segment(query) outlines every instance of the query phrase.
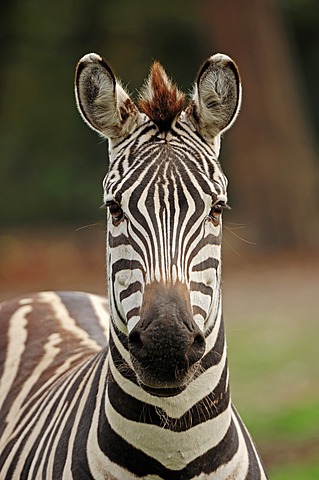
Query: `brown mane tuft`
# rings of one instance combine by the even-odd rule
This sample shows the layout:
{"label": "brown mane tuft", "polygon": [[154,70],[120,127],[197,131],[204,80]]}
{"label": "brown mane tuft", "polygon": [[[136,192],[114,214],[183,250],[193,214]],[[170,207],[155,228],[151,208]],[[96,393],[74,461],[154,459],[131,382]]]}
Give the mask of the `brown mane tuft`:
{"label": "brown mane tuft", "polygon": [[159,62],[154,62],[151,68],[150,74],[141,92],[141,95],[139,101],[139,108],[144,113],[157,125],[160,131],[166,131],[170,129],[172,122],[176,119],[183,109],[185,101],[185,96],[172,82],[168,77],[165,71]]}

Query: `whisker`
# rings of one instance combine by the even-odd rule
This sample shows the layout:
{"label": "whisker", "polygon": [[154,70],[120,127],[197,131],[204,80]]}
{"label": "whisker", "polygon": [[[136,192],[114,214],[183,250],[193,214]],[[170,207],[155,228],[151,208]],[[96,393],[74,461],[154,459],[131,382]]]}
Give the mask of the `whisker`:
{"label": "whisker", "polygon": [[229,226],[227,225],[232,225],[244,228],[245,227],[247,227],[247,224],[245,224],[234,222],[227,221],[222,223],[224,223],[224,225]]}
{"label": "whisker", "polygon": [[227,245],[236,255],[240,256],[240,254],[228,241],[224,236],[224,241]]}
{"label": "whisker", "polygon": [[91,228],[97,226],[104,226],[104,222],[99,222],[91,224],[90,224],[79,227],[76,230],[75,228],[75,232],[77,232],[87,228]]}
{"label": "whisker", "polygon": [[225,225],[223,226],[233,235],[240,240],[248,244],[252,245],[256,245],[256,242],[253,242],[243,238],[234,232],[233,229],[230,228]]}

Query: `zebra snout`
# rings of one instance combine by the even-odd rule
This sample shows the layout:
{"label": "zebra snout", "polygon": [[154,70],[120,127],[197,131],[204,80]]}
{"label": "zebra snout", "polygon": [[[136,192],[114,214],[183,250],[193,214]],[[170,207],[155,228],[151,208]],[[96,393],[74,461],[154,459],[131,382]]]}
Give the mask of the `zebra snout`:
{"label": "zebra snout", "polygon": [[158,282],[154,282],[146,287],[142,303],[140,319],[130,333],[128,341],[131,358],[137,376],[142,385],[157,389],[185,387],[194,375],[195,371],[192,367],[203,357],[205,350],[205,337],[193,319],[192,311],[189,299],[189,293],[185,284],[177,283],[168,285]]}
{"label": "zebra snout", "polygon": [[194,371],[191,367],[195,365],[202,357],[205,351],[205,338],[197,326],[190,331],[183,322],[171,318],[166,320],[159,319],[152,322],[145,328],[138,325],[133,329],[129,336],[129,348],[137,376],[144,386],[156,388],[168,388],[185,386],[191,378]]}

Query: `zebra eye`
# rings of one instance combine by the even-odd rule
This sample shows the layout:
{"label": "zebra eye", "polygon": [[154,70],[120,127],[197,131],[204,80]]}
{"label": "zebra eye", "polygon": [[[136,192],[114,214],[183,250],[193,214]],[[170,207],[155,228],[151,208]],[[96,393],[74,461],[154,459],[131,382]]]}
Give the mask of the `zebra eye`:
{"label": "zebra eye", "polygon": [[209,216],[214,226],[218,226],[220,222],[220,217],[224,209],[230,209],[230,208],[224,201],[220,201],[213,205],[210,211]]}
{"label": "zebra eye", "polygon": [[113,225],[117,226],[121,221],[123,219],[124,215],[123,211],[119,204],[113,201],[108,201],[110,202],[106,202],[106,206],[107,206],[112,217],[112,219]]}

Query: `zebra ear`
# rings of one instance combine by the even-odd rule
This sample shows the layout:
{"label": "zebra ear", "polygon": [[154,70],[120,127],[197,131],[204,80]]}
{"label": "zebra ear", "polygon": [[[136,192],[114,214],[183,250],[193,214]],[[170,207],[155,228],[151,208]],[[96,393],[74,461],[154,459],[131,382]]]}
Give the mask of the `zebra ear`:
{"label": "zebra ear", "polygon": [[238,69],[234,61],[226,55],[222,54],[215,54],[206,61],[201,68],[196,81],[192,100],[188,110],[188,115],[196,126],[199,133],[209,141],[213,141],[215,137],[230,128],[235,121],[239,112],[241,101],[241,83]]}
{"label": "zebra ear", "polygon": [[110,66],[98,55],[94,53],[90,53],[81,58],[76,68],[75,79],[75,94],[77,106],[80,113],[85,122],[94,130],[106,137],[112,139],[122,137],[131,130],[137,119],[138,110],[126,92],[117,80]]}

